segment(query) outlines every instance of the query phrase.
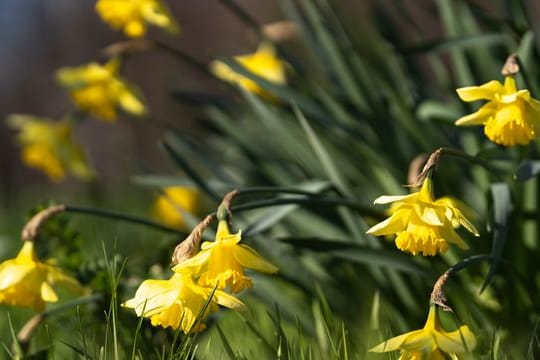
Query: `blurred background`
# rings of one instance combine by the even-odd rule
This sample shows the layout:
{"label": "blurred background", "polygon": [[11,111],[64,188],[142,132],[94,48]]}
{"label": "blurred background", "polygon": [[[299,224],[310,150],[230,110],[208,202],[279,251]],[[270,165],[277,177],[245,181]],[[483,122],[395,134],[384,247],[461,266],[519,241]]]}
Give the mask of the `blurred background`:
{"label": "blurred background", "polygon": [[[57,119],[73,108],[66,93],[55,81],[54,72],[61,67],[82,65],[92,61],[106,60],[102,53],[103,48],[113,43],[126,40],[122,33],[111,29],[101,21],[94,10],[95,1],[50,0],[8,1],[0,1],[0,56],[2,63],[0,70],[0,118],[5,119],[8,114],[19,113]],[[125,117],[112,126],[99,121],[87,121],[78,129],[77,138],[84,147],[99,176],[96,186],[102,191],[126,190],[131,175],[143,172],[157,172],[169,169],[170,162],[158,148],[157,143],[161,131],[154,124],[158,122],[200,134],[200,113],[193,107],[180,104],[167,95],[171,90],[187,88],[197,91],[219,90],[220,85],[172,58],[167,53],[145,52],[134,56],[127,61],[124,76],[141,89],[152,113],[152,119],[131,121]],[[169,5],[182,27],[181,36],[170,37],[158,29],[150,28],[148,37],[161,40],[192,55],[205,64],[217,55],[226,56],[252,52],[257,45],[256,36],[216,0],[173,2]],[[58,201],[74,201],[74,195],[82,195],[89,190],[87,184],[70,179],[58,184],[51,183],[44,174],[22,165],[14,134],[2,121],[0,128],[0,208],[13,210],[24,195],[26,206],[32,206],[33,199],[54,197]],[[246,10],[262,23],[275,21],[280,18],[278,3],[261,0],[251,1],[239,1]],[[6,224],[0,220],[0,228]]]}

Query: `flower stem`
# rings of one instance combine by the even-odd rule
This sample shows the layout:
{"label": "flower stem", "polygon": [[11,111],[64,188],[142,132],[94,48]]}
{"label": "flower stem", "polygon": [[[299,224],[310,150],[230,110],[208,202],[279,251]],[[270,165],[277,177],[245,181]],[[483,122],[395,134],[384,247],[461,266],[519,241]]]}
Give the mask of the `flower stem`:
{"label": "flower stem", "polygon": [[166,232],[175,233],[179,233],[179,229],[172,228],[158,223],[144,218],[117,212],[107,210],[66,205],[65,210],[66,212],[75,213],[85,214],[108,218],[129,222],[146,226],[151,227]]}
{"label": "flower stem", "polygon": [[292,197],[290,198],[283,198],[258,201],[235,206],[231,209],[234,212],[241,212],[259,208],[275,206],[280,206],[294,204],[303,205],[326,206],[334,207],[343,206],[356,210],[360,214],[373,217],[377,219],[383,219],[387,216],[382,212],[375,210],[370,207],[348,200],[336,198],[306,198]]}
{"label": "flower stem", "polygon": [[460,271],[468,267],[480,262],[487,261],[491,261],[494,257],[490,255],[482,254],[480,255],[475,255],[464,259],[451,267],[440,276],[435,283],[431,295],[431,303],[435,304],[439,306],[445,311],[452,311],[452,308],[445,303],[447,299],[443,289],[447,281],[451,276]]}
{"label": "flower stem", "polygon": [[442,147],[437,149],[431,154],[426,162],[422,171],[418,176],[415,183],[409,186],[416,187],[420,187],[427,175],[434,167],[438,165],[443,155],[450,155],[462,158],[470,162],[484,167],[489,170],[497,173],[500,169],[487,162],[486,160],[468,154],[460,150],[452,148],[446,148]]}

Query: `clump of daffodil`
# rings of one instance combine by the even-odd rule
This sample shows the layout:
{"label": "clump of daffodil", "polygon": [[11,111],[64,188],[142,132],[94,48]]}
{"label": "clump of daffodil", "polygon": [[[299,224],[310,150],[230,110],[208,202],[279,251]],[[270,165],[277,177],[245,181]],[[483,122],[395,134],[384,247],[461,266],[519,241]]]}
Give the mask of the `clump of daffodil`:
{"label": "clump of daffodil", "polygon": [[137,93],[136,89],[125,81],[119,76],[120,62],[119,58],[114,58],[103,65],[93,62],[84,66],[63,68],[57,71],[57,79],[61,85],[67,89],[74,103],[81,109],[103,120],[111,122],[115,121],[117,117],[117,107],[121,108],[128,113],[136,116],[140,116],[144,115],[146,111],[145,106]]}
{"label": "clump of daffodil", "polygon": [[0,264],[0,303],[14,306],[29,307],[37,311],[43,311],[46,303],[53,303],[59,301],[55,288],[60,287],[77,294],[82,294],[85,290],[76,279],[66,274],[56,267],[39,261],[32,241],[25,241],[22,248],[16,257],[5,261]]}
{"label": "clump of daffodil", "polygon": [[148,24],[157,26],[164,29],[170,33],[175,34],[179,32],[179,27],[165,4],[160,0],[97,0],[95,7],[97,12],[103,20],[110,25],[113,29],[122,30],[126,36],[134,38],[143,37],[146,33]]}
{"label": "clump of daffodil", "polygon": [[423,329],[412,331],[385,341],[369,350],[372,352],[387,352],[401,350],[400,360],[430,359],[435,360],[441,360],[449,358],[454,359],[459,359],[458,354],[472,351],[476,345],[476,340],[475,336],[471,331],[468,326],[464,325],[452,332],[447,332],[442,329],[438,314],[438,310],[436,305],[431,305],[429,312],[428,317]]}
{"label": "clump of daffodil", "polygon": [[[218,305],[237,310],[242,310],[246,307],[241,301],[223,291],[201,286],[195,283],[190,272],[175,272],[169,280],[147,280],[142,283],[136,292],[135,297],[125,302],[122,306],[134,309],[137,315],[150,318],[152,326],[170,327],[174,329],[180,329],[185,333],[204,329],[203,319],[209,314],[218,310]],[[208,306],[202,315],[203,308],[210,296],[212,296]],[[195,322],[201,313],[201,322],[194,328]]]}
{"label": "clump of daffodil", "polygon": [[252,286],[252,280],[243,273],[245,268],[267,273],[276,273],[278,268],[261,257],[257,252],[247,245],[239,244],[241,240],[241,232],[232,235],[226,219],[219,220],[215,241],[211,242],[203,242],[201,246],[201,250],[198,254],[174,267],[173,271],[184,271],[187,269],[192,269],[194,276],[200,276],[198,282],[202,286],[214,286],[217,284],[217,289],[228,289],[233,293],[237,293],[244,289]]}
{"label": "clump of daffodil", "polygon": [[185,227],[185,223],[182,211],[193,213],[197,211],[199,202],[200,194],[196,188],[190,187],[183,187],[176,186],[172,187],[163,188],[162,192],[155,201],[153,208],[153,213],[154,217],[168,226],[181,229]]}
{"label": "clump of daffodil", "polygon": [[86,180],[93,178],[93,172],[89,167],[83,152],[79,145],[74,142],[72,135],[72,125],[67,121],[56,122],[46,119],[42,119],[30,116],[22,115],[11,115],[8,119],[8,124],[12,127],[20,131],[18,137],[18,141],[22,146],[22,160],[27,166],[41,170],[46,173],[51,180],[56,182],[64,179],[67,172],[71,173],[77,177]]}
{"label": "clump of daffodil", "polygon": [[[270,82],[281,85],[286,83],[286,64],[278,58],[274,47],[271,43],[265,42],[258,47],[255,53],[244,55],[234,57],[234,60],[244,67],[250,72]],[[219,78],[225,81],[239,86],[253,93],[263,96],[272,98],[272,95],[262,88],[254,81],[230,68],[230,66],[221,61],[215,60],[210,65],[211,71]]]}
{"label": "clump of daffodil", "polygon": [[540,135],[540,102],[532,97],[528,90],[518,90],[514,76],[510,75],[505,78],[504,85],[494,80],[480,86],[474,86],[457,89],[458,96],[464,101],[470,102],[480,100],[489,100],[479,110],[457,120],[456,125],[461,126],[484,125],[484,133],[494,143],[506,146],[525,145],[529,143]]}
{"label": "clump of daffodil", "polygon": [[389,235],[396,234],[395,242],[397,247],[403,251],[426,256],[445,252],[448,248],[448,243],[452,243],[463,249],[468,249],[467,245],[454,229],[462,225],[474,235],[479,237],[478,230],[470,223],[457,206],[457,202],[449,198],[433,199],[431,178],[427,177],[419,191],[405,196],[381,196],[375,200],[374,204],[384,204],[393,203],[391,216],[385,220],[368,229],[367,233],[374,235]]}

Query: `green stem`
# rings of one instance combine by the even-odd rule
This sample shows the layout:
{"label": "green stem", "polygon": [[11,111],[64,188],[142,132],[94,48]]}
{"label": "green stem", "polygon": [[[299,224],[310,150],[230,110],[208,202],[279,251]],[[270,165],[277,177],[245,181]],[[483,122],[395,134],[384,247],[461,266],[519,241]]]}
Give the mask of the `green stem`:
{"label": "green stem", "polygon": [[299,188],[287,187],[247,187],[245,188],[238,188],[239,192],[237,196],[239,197],[244,195],[255,194],[262,194],[266,193],[270,194],[275,193],[289,194],[311,196],[315,196],[320,195],[320,193],[298,189]]}
{"label": "green stem", "polygon": [[169,227],[147,219],[118,212],[100,209],[80,207],[76,206],[66,205],[64,210],[67,212],[74,213],[78,213],[92,215],[102,217],[115,219],[119,220],[138,224],[150,227],[166,232],[174,233],[178,234],[180,231],[177,229]]}
{"label": "green stem", "polygon": [[468,267],[484,261],[489,261],[493,259],[493,255],[482,254],[480,255],[475,255],[464,259],[459,262],[448,269],[446,272],[448,275],[452,275]]}
{"label": "green stem", "polygon": [[460,157],[470,162],[484,167],[489,170],[497,172],[501,170],[500,169],[494,166],[485,160],[481,158],[474,156],[468,154],[462,151],[456,149],[450,148],[441,148],[442,152],[445,154],[451,155],[453,156]]}
{"label": "green stem", "polygon": [[335,207],[342,206],[350,208],[357,211],[360,214],[373,217],[377,219],[383,219],[387,217],[385,213],[375,210],[370,207],[348,200],[336,198],[322,198],[317,199],[309,198],[281,198],[279,199],[263,200],[235,206],[230,210],[236,213],[265,207],[289,205],[293,204],[304,205],[326,206]]}

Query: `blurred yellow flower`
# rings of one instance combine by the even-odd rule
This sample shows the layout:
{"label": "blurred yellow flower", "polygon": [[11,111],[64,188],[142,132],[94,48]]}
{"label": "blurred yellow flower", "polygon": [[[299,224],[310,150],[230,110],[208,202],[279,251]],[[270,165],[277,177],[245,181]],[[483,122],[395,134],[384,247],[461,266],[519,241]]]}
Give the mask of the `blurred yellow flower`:
{"label": "blurred yellow flower", "polygon": [[58,301],[58,296],[53,288],[58,286],[66,289],[74,293],[82,294],[84,289],[75,278],[69,276],[56,267],[39,261],[34,248],[34,243],[30,241],[25,241],[22,248],[16,257],[5,261],[0,264],[0,303],[13,306],[28,307],[32,308],[36,311],[43,311],[45,307],[45,303],[53,303]]}
{"label": "blurred yellow flower", "polygon": [[136,116],[140,116],[144,115],[146,111],[145,106],[142,101],[136,93],[136,89],[119,77],[120,59],[114,58],[104,65],[93,62],[84,66],[63,68],[58,70],[56,75],[59,83],[68,90],[73,101],[79,108],[105,121],[114,122],[117,117],[117,112],[116,107],[119,106],[125,111]]}
{"label": "blurred yellow flower", "polygon": [[11,115],[8,119],[8,124],[19,131],[18,140],[23,147],[22,152],[22,159],[25,164],[30,167],[39,169],[46,173],[52,181],[60,181],[65,178],[66,172],[70,172],[77,177],[87,181],[93,177],[93,173],[88,165],[82,149],[75,143],[72,137],[72,126],[67,122],[55,122],[51,120],[37,118],[32,116],[22,115]]}
{"label": "blurred yellow flower", "polygon": [[[270,82],[281,85],[286,83],[286,64],[277,57],[275,47],[270,43],[265,42],[260,45],[255,53],[251,54],[233,57],[233,59],[252,73]],[[271,94],[262,88],[254,81],[243,75],[236,72],[223,62],[218,60],[211,62],[210,67],[211,71],[219,78],[227,82],[240,86],[253,93],[266,97],[273,98]]]}
{"label": "blurred yellow flower", "polygon": [[134,38],[145,36],[147,29],[147,24],[158,26],[173,34],[179,33],[179,26],[164,3],[159,0],[97,0],[95,7],[97,12],[103,20],[115,29],[122,29],[125,35]]}
{"label": "blurred yellow flower", "polygon": [[[202,330],[205,325],[201,322],[197,328],[193,328],[197,317],[202,311],[205,304],[212,293],[212,289],[203,287],[194,283],[189,272],[175,273],[169,280],[147,280],[142,283],[136,292],[135,297],[122,304],[123,307],[134,309],[138,317],[143,316],[150,319],[153,326],[170,327],[174,329],[180,328],[184,333]],[[241,310],[245,308],[244,304],[233,296],[220,290],[216,290],[201,319],[202,321],[210,313],[218,310],[218,304],[236,310]]]}
{"label": "blurred yellow flower", "polygon": [[185,271],[192,268],[193,276],[200,276],[198,283],[204,286],[216,286],[220,289],[229,288],[232,293],[237,293],[247,287],[251,287],[252,283],[251,279],[243,274],[245,268],[267,273],[276,273],[279,269],[264,259],[254,250],[248,246],[239,244],[241,237],[241,233],[231,234],[226,220],[219,220],[216,237],[214,242],[204,242],[201,246],[201,250],[198,254],[174,267],[172,271]]}
{"label": "blurred yellow flower", "polygon": [[514,76],[507,76],[503,85],[498,81],[491,81],[480,86],[474,86],[457,89],[457,93],[463,101],[470,102],[484,99],[489,101],[476,112],[465,116],[456,121],[457,126],[484,125],[485,135],[493,142],[504,146],[525,145],[540,135],[540,101],[532,98],[528,90],[517,90]]}
{"label": "blurred yellow flower", "polygon": [[158,220],[171,227],[182,229],[186,226],[182,212],[183,211],[191,213],[195,213],[199,207],[200,193],[196,188],[190,187],[167,187],[162,190],[162,192],[156,200],[153,206],[153,216]]}
{"label": "blurred yellow flower", "polygon": [[454,229],[462,225],[474,235],[479,236],[478,231],[467,219],[458,207],[457,202],[448,197],[444,197],[433,201],[432,194],[432,184],[430,179],[426,178],[419,192],[401,196],[381,196],[375,200],[375,204],[395,203],[392,205],[393,213],[389,218],[368,229],[367,233],[374,235],[385,235],[396,234],[395,244],[400,250],[409,252],[415,255],[419,253],[425,256],[445,252],[448,248],[448,243],[453,243],[463,249],[468,249],[467,245]]}
{"label": "blurred yellow flower", "polygon": [[385,352],[401,350],[401,355],[399,359],[422,360],[422,359],[437,360],[443,360],[448,358],[448,356],[452,359],[459,359],[458,354],[466,352],[470,352],[476,347],[476,340],[475,336],[471,331],[468,326],[464,325],[452,332],[445,332],[441,327],[436,305],[431,305],[426,323],[423,329],[412,331],[385,341],[369,350],[371,352]]}

